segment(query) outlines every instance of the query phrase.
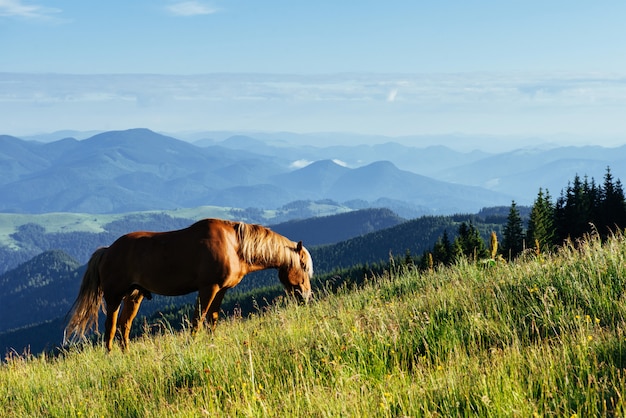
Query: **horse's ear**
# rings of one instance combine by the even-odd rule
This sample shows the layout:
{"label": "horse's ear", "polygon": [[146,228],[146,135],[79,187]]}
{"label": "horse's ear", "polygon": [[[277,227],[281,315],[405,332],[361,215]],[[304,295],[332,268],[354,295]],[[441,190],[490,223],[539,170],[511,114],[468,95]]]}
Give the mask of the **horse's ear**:
{"label": "horse's ear", "polygon": [[300,241],[297,243],[296,252],[300,253],[302,251],[303,245],[302,241]]}

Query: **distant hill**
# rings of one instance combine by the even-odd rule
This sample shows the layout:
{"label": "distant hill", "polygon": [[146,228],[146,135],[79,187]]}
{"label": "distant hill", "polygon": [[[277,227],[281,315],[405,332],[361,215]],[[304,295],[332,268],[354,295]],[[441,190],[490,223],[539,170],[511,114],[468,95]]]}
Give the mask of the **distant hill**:
{"label": "distant hill", "polygon": [[79,263],[61,251],[49,251],[41,254],[14,269],[0,276],[0,318],[0,333],[6,331],[49,320],[66,313],[78,290],[81,271]]}
{"label": "distant hill", "polygon": [[477,186],[491,190],[506,193],[515,192],[517,201],[526,204],[531,204],[536,197],[540,186],[544,191],[548,189],[554,199],[558,196],[575,174],[595,179],[596,183],[601,183],[607,167],[610,166],[613,176],[624,180],[626,176],[626,146],[611,148],[596,146],[573,147],[569,146],[546,150],[540,149],[521,149],[487,157],[481,160],[463,164],[451,169],[440,170],[436,176],[442,180]]}
{"label": "distant hill", "polygon": [[44,144],[33,143],[5,137],[0,142],[0,177],[4,181],[0,185],[0,192],[3,196],[0,211],[36,213],[61,211],[72,212],[105,213],[198,206],[221,189],[238,186],[222,169],[227,170],[237,162],[247,159],[258,168],[262,167],[264,172],[256,172],[257,179],[279,171],[276,165],[277,160],[220,147],[200,148],[177,139],[157,134],[146,129],[134,129],[126,131],[114,131],[99,134],[82,141],[66,140]]}
{"label": "distant hill", "polygon": [[347,168],[329,160],[322,160],[300,169],[272,178],[274,185],[292,185],[293,196],[304,199],[320,194],[337,201],[348,202],[355,200],[367,201],[380,207],[379,201],[384,199],[389,202],[387,207],[406,217],[416,217],[402,213],[396,206],[400,207],[409,205],[422,214],[477,212],[482,207],[510,203],[510,196],[494,193],[481,188],[443,182],[407,171],[398,169],[394,164],[388,161],[380,161],[353,169]]}
{"label": "distant hill", "polygon": [[295,241],[302,240],[305,246],[309,247],[327,244],[332,244],[379,230],[391,227],[406,221],[388,209],[366,209],[337,215],[318,217],[301,220],[296,220],[271,226],[271,229]]}

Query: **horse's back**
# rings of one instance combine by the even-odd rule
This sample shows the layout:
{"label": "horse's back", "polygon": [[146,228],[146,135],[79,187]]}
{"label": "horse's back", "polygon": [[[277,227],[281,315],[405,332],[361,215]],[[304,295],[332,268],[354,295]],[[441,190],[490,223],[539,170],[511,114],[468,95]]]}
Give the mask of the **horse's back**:
{"label": "horse's back", "polygon": [[188,293],[197,290],[206,277],[217,276],[233,261],[232,257],[237,257],[233,239],[234,235],[232,223],[215,219],[204,219],[180,230],[161,232],[138,231],[129,233],[120,237],[109,247],[104,262],[105,275],[111,276],[111,280],[118,281],[120,286],[126,285],[130,286],[135,285],[141,286],[147,290],[158,294],[173,295]]}

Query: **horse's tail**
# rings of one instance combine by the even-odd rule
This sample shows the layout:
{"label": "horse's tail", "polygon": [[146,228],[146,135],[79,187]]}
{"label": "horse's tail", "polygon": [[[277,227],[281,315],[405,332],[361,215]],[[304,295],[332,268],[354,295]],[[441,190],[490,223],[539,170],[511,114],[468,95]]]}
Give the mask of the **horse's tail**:
{"label": "horse's tail", "polygon": [[83,337],[87,331],[93,327],[97,330],[98,326],[98,315],[100,307],[103,306],[102,298],[103,292],[100,283],[99,265],[103,255],[106,251],[107,247],[103,247],[96,250],[91,257],[88,263],[77,298],[68,314],[71,315],[68,324],[65,329],[65,336],[70,337],[74,336],[79,337]]}

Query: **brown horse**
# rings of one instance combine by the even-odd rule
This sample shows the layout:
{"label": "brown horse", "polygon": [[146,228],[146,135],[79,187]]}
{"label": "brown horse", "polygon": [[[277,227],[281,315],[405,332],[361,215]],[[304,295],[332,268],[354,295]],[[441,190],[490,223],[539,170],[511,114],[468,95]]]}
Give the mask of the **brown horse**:
{"label": "brown horse", "polygon": [[201,327],[208,313],[212,328],[218,319],[220,305],[227,290],[237,285],[247,273],[265,269],[278,269],[279,278],[287,291],[307,301],[311,295],[310,278],[313,273],[312,260],[308,251],[302,246],[302,242],[295,243],[263,226],[215,219],[204,219],[182,230],[163,232],[133,232],[119,238],[110,246],[96,250],[89,261],[78,296],[70,312],[71,316],[66,329],[66,335],[83,336],[93,325],[97,328],[98,312],[104,301],[106,306],[105,341],[108,351],[112,349],[121,303],[124,302],[120,318],[123,349],[128,346],[130,329],[143,298],[151,298],[151,293],[173,296],[198,291],[198,305],[192,323],[194,331]]}

